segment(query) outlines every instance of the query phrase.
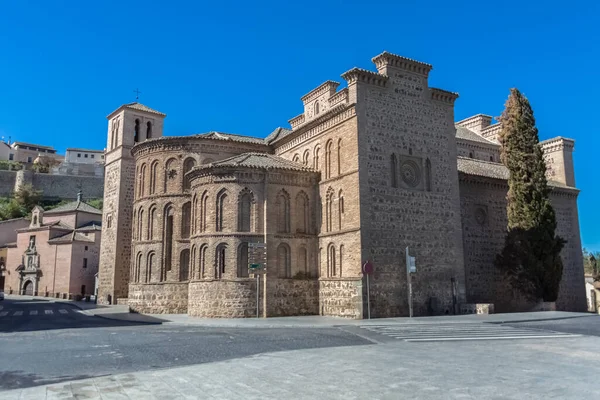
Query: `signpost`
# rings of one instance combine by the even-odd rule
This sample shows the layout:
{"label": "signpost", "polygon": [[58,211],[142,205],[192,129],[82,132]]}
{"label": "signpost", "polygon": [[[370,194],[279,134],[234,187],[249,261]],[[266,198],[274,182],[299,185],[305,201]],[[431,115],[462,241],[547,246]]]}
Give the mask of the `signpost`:
{"label": "signpost", "polygon": [[367,303],[368,319],[370,319],[370,288],[369,277],[373,272],[373,265],[370,261],[366,261],[363,265],[362,270],[363,274],[367,275],[366,276],[367,284]]}
{"label": "signpost", "polygon": [[405,254],[406,256],[407,280],[408,286],[408,293],[409,311],[409,315],[411,319],[413,315],[412,289],[412,276],[411,274],[416,272],[416,264],[415,257],[409,256],[409,248],[407,245]]}
{"label": "signpost", "polygon": [[266,272],[267,255],[265,243],[248,243],[248,270],[249,274],[254,274],[256,278],[256,317],[259,318],[260,316],[259,312],[260,296],[260,276]]}

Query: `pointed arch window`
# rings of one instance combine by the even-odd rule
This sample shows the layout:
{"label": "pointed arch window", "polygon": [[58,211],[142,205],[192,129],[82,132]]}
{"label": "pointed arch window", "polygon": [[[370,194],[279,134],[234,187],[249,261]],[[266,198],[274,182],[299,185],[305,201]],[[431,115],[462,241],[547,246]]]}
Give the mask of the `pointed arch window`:
{"label": "pointed arch window", "polygon": [[156,206],[152,205],[149,212],[148,216],[147,235],[147,240],[152,240],[154,236],[156,217],[157,212],[156,211]]}
{"label": "pointed arch window", "polygon": [[166,280],[166,273],[171,270],[173,250],[173,239],[174,217],[175,211],[173,206],[169,205],[166,209],[164,215],[164,248],[163,252],[164,256],[164,270],[161,274],[161,281]]}
{"label": "pointed arch window", "polygon": [[337,271],[336,271],[339,277],[342,277],[342,270],[343,260],[344,248],[344,244],[340,245],[339,258],[338,266]]}
{"label": "pointed arch window", "polygon": [[155,258],[155,254],[154,252],[150,252],[147,257],[146,267],[145,276],[145,282],[149,284],[152,280],[152,275],[154,266]]}
{"label": "pointed arch window", "polygon": [[152,124],[149,120],[146,125],[146,139],[150,139],[152,136]]}
{"label": "pointed arch window", "polygon": [[132,277],[132,281],[138,283],[139,283],[140,279],[140,273],[142,262],[142,256],[143,258],[142,252],[138,252],[138,253],[136,257],[136,261],[133,274]]}
{"label": "pointed arch window", "polygon": [[206,190],[202,195],[200,199],[199,205],[198,216],[199,219],[198,228],[200,232],[205,232],[207,227],[206,223],[207,209],[208,197],[208,193]]}
{"label": "pointed arch window", "polygon": [[138,213],[138,219],[137,236],[137,240],[143,240],[143,224],[144,214],[144,210],[140,208],[139,212]]}
{"label": "pointed arch window", "polygon": [[216,252],[215,269],[215,278],[220,279],[224,276],[225,272],[226,264],[226,249],[227,245],[224,243],[222,243],[217,246]]}
{"label": "pointed arch window", "polygon": [[327,179],[331,177],[331,172],[332,172],[331,168],[332,160],[331,161],[332,153],[333,142],[334,141],[330,140],[326,143],[325,156],[325,179]]}
{"label": "pointed arch window", "polygon": [[331,232],[332,230],[333,210],[334,194],[334,190],[330,187],[327,192],[326,199],[326,208],[325,212],[326,232]]}
{"label": "pointed arch window", "polygon": [[343,190],[340,190],[338,196],[338,229],[341,230],[342,228],[344,213],[344,201]]}
{"label": "pointed arch window", "polygon": [[429,158],[426,159],[425,173],[426,185],[426,190],[431,192],[432,188],[432,181],[431,183],[432,177],[432,169],[431,162]]}
{"label": "pointed arch window", "polygon": [[191,279],[197,279],[198,277],[196,270],[196,269],[197,249],[195,245],[193,245],[191,251],[190,267],[191,269]]}
{"label": "pointed arch window", "polygon": [[140,120],[138,119],[135,120],[134,133],[134,143],[138,143],[140,139]]}
{"label": "pointed arch window", "polygon": [[138,198],[139,198],[143,197],[145,193],[146,173],[146,165],[144,162],[140,168],[140,173],[138,177]]}
{"label": "pointed arch window", "polygon": [[204,243],[200,248],[199,252],[198,263],[198,276],[201,280],[207,277],[206,264],[205,265],[206,258],[206,254],[208,246]]}
{"label": "pointed arch window", "polygon": [[296,222],[295,220],[296,228],[296,232],[301,233],[310,233],[309,222],[309,202],[307,194],[303,191],[298,193],[296,200],[296,205],[295,212]]}
{"label": "pointed arch window", "polygon": [[319,158],[320,152],[320,148],[317,144],[317,146],[315,146],[314,153],[313,168],[316,170],[320,170]]}
{"label": "pointed arch window", "polygon": [[303,154],[303,165],[308,166],[309,162],[310,153],[309,150],[305,150],[305,152]]}
{"label": "pointed arch window", "polygon": [[190,181],[188,175],[187,177],[187,173],[191,171],[195,166],[196,162],[193,158],[189,158],[185,160],[184,165],[182,177],[183,181],[183,189],[185,190],[189,190],[190,188]]}
{"label": "pointed arch window", "polygon": [[254,201],[252,192],[248,189],[244,189],[239,196],[238,205],[238,232],[248,232],[252,231],[252,221],[253,217],[252,213],[253,205]]}
{"label": "pointed arch window", "polygon": [[289,194],[283,189],[277,196],[276,200],[277,212],[277,233],[290,233],[290,203]]}
{"label": "pointed arch window", "polygon": [[340,175],[342,170],[342,159],[341,161],[342,155],[341,153],[342,149],[342,139],[339,139],[337,145],[337,174]]}
{"label": "pointed arch window", "polygon": [[238,250],[238,264],[237,277],[249,277],[248,270],[248,243],[244,242],[239,245]]}
{"label": "pointed arch window", "polygon": [[154,161],[151,165],[150,172],[150,194],[155,194],[156,192],[157,183],[158,179],[158,169],[159,163],[158,161]]}
{"label": "pointed arch window", "polygon": [[181,281],[185,281],[189,280],[189,271],[190,255],[190,251],[189,249],[185,249],[181,251],[180,256],[180,269],[179,280]]}
{"label": "pointed arch window", "polygon": [[298,269],[305,277],[309,277],[307,249],[304,246],[299,248],[298,255]]}
{"label": "pointed arch window", "polygon": [[290,252],[289,246],[285,243],[281,243],[277,249],[277,254],[279,277],[282,278],[291,278]]}
{"label": "pointed arch window", "polygon": [[221,232],[225,230],[226,226],[226,220],[225,215],[228,199],[227,192],[223,188],[217,195],[216,206],[217,210],[216,215],[216,231]]}
{"label": "pointed arch window", "polygon": [[317,100],[314,105],[314,114],[315,116],[319,114],[320,110],[319,106],[319,102]]}
{"label": "pointed arch window", "polygon": [[335,247],[333,244],[329,244],[327,254],[328,252],[327,262],[328,274],[327,272],[328,277],[335,277],[336,275],[336,260]]}
{"label": "pointed arch window", "polygon": [[395,154],[392,154],[390,160],[390,165],[391,181],[391,185],[394,189],[398,187],[398,175],[397,177],[398,171],[398,165],[397,158]]}
{"label": "pointed arch window", "polygon": [[190,234],[191,218],[191,204],[190,202],[186,202],[182,207],[181,218],[182,218],[181,223],[181,238],[185,239],[189,238]]}

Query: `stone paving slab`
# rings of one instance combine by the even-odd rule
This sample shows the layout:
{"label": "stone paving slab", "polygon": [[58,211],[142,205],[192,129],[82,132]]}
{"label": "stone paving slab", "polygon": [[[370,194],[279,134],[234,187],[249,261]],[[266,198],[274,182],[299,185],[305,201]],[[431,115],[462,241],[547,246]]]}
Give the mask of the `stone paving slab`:
{"label": "stone paving slab", "polygon": [[0,392],[0,399],[96,399],[316,399],[459,399],[463,400],[508,399],[589,399],[598,397],[595,383],[600,372],[596,357],[600,352],[600,337],[581,337],[569,339],[521,340],[496,342],[420,343],[400,343],[304,350],[271,353],[225,361],[177,368],[139,372],[81,380],[19,390]]}

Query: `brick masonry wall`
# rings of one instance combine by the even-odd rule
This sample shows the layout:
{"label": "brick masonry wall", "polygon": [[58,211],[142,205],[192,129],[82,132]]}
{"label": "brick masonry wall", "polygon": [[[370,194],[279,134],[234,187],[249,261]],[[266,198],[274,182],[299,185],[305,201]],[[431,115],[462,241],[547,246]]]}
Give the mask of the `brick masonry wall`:
{"label": "brick masonry wall", "polygon": [[183,314],[188,312],[188,283],[172,283],[163,282],[165,283],[141,284],[130,284],[129,291],[128,303],[131,310],[139,313],[158,314]]}
{"label": "brick masonry wall", "polygon": [[[452,313],[452,278],[459,282],[459,302],[464,300],[464,274],[457,172],[455,131],[453,117],[453,105],[432,99],[426,76],[389,66],[387,70],[388,80],[385,87],[359,82],[350,86],[350,92],[356,91],[359,136],[361,223],[363,259],[370,259],[374,266],[372,285],[372,316],[379,317],[403,316],[408,315],[407,285],[405,259],[405,247],[410,246],[411,255],[416,257],[418,274],[413,281],[414,315]],[[397,187],[392,187],[391,157],[394,153],[397,158]],[[426,189],[426,159],[431,161],[431,190]]]}
{"label": "brick masonry wall", "polygon": [[190,282],[189,287],[188,315],[198,317],[223,318],[233,318],[256,317],[256,280],[251,278],[244,279],[230,279],[198,281]]}
{"label": "brick masonry wall", "polygon": [[315,279],[308,280],[306,279],[267,279],[267,289],[268,317],[296,315],[319,315],[319,281]]}
{"label": "brick masonry wall", "polygon": [[[506,193],[508,188],[505,182],[478,178],[472,178],[461,175],[460,189],[461,193],[461,210],[464,246],[467,295],[467,302],[472,303],[494,303],[496,312],[512,312],[529,310],[534,306],[507,285],[494,265],[495,257],[503,248],[507,221],[506,216]],[[557,234],[569,241],[561,253],[564,266],[563,277],[556,309],[568,311],[584,311],[586,302],[577,210],[576,193],[556,189],[550,196],[557,215]]]}

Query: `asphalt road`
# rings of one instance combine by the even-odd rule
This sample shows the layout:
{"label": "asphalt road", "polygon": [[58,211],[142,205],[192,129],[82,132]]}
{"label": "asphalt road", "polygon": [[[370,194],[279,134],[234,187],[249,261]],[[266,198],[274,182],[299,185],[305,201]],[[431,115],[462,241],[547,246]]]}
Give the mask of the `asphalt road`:
{"label": "asphalt road", "polygon": [[370,344],[367,340],[336,328],[288,328],[266,329],[231,328],[207,328],[176,325],[138,325],[88,316],[65,304],[34,301],[18,301],[4,300],[0,305],[0,391],[98,376],[211,362],[250,356],[262,353],[287,350]]}
{"label": "asphalt road", "polygon": [[551,320],[531,322],[515,323],[507,324],[510,326],[522,328],[538,329],[542,329],[565,333],[580,334],[590,336],[600,336],[600,315],[594,315],[592,314],[588,317],[569,318],[567,319]]}

